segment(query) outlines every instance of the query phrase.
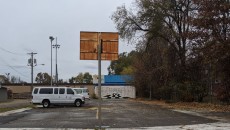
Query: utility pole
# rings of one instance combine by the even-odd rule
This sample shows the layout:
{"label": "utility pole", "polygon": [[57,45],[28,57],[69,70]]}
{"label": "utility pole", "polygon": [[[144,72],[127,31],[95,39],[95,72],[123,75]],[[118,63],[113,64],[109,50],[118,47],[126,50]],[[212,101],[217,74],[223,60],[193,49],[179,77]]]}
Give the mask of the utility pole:
{"label": "utility pole", "polygon": [[101,33],[99,33],[98,38],[98,44],[99,42],[98,47],[98,92],[99,98],[98,113],[99,125],[99,129],[101,130],[102,126],[101,110],[102,101],[101,94],[101,60],[102,46],[101,46],[103,41],[102,41],[101,37]]}
{"label": "utility pole", "polygon": [[10,73],[5,73],[7,77],[8,83],[10,82]]}
{"label": "utility pole", "polygon": [[55,47],[56,51],[56,75],[55,76],[56,86],[58,86],[58,74],[57,61],[57,49],[59,49],[60,47],[61,46],[57,44],[57,37],[56,38],[56,44],[54,45],[53,46],[54,49]]}
{"label": "utility pole", "polygon": [[32,52],[27,54],[31,55],[31,57],[28,61],[28,66],[31,66],[31,87],[30,92],[32,92],[33,88],[33,67],[37,65],[36,60],[36,58],[35,60],[33,56],[38,53],[34,53]]}
{"label": "utility pole", "polygon": [[212,76],[212,63],[210,61],[209,66],[209,72],[210,86],[210,101],[212,104],[213,101],[213,97],[212,99],[213,93],[213,89]]}

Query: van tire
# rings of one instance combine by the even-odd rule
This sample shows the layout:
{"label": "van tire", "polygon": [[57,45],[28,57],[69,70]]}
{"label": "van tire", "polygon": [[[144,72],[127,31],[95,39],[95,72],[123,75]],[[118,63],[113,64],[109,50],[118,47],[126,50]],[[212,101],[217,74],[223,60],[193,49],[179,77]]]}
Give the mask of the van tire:
{"label": "van tire", "polygon": [[42,104],[43,106],[43,108],[48,108],[50,105],[50,101],[48,100],[43,100]]}
{"label": "van tire", "polygon": [[82,103],[83,102],[79,99],[76,99],[74,105],[77,107],[81,107]]}

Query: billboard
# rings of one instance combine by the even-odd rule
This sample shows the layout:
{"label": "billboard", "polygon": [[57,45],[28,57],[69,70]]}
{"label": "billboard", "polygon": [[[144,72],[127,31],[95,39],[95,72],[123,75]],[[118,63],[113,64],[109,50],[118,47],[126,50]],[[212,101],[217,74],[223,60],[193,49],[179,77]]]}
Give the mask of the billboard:
{"label": "billboard", "polygon": [[81,31],[80,34],[80,60],[98,60],[98,46],[101,42],[101,49],[102,47],[101,56],[101,60],[117,60],[118,58],[118,46],[119,36],[117,32],[89,32]]}

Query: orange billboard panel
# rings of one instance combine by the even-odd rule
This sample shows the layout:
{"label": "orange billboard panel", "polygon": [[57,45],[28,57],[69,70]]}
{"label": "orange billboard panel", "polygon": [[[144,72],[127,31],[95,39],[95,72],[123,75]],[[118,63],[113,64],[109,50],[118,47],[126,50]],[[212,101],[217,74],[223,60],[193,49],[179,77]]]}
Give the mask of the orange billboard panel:
{"label": "orange billboard panel", "polygon": [[[96,53],[80,53],[80,60],[98,60],[98,54]],[[118,58],[118,54],[111,54],[113,53],[109,54],[103,53],[101,55],[101,60],[117,60]]]}
{"label": "orange billboard panel", "polygon": [[80,40],[89,40],[98,41],[98,32],[87,32],[81,31],[80,34]]}
{"label": "orange billboard panel", "polygon": [[110,53],[111,54],[102,53],[101,56],[101,60],[117,60],[118,58],[118,54],[114,54]]}
{"label": "orange billboard panel", "polygon": [[81,40],[80,45],[80,52],[84,52],[84,53],[88,52],[89,53],[96,53],[97,51],[97,42],[95,41],[91,41]]}
{"label": "orange billboard panel", "polygon": [[104,42],[103,40],[102,45],[102,53],[118,53],[118,42],[114,41],[110,42]]}
{"label": "orange billboard panel", "polygon": [[98,59],[98,54],[96,53],[80,53],[80,60],[94,60]]}
{"label": "orange billboard panel", "polygon": [[117,60],[118,58],[118,43],[119,37],[118,33],[114,32],[87,32],[81,31],[80,34],[80,60],[98,60],[98,47],[99,43],[101,43],[102,51],[101,56],[101,60]]}
{"label": "orange billboard panel", "polygon": [[117,41],[118,43],[118,40],[119,36],[117,32],[101,32],[101,39],[104,41]]}

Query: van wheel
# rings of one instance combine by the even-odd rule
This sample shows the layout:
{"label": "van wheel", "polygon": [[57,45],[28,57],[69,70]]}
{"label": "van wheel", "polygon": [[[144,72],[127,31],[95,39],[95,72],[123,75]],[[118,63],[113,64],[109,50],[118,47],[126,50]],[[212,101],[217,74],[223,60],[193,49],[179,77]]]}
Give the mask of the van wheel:
{"label": "van wheel", "polygon": [[75,100],[75,103],[74,103],[76,107],[81,107],[82,103],[81,100],[77,99],[79,100]]}
{"label": "van wheel", "polygon": [[49,100],[45,100],[42,102],[43,108],[47,108],[51,105],[50,104]]}

